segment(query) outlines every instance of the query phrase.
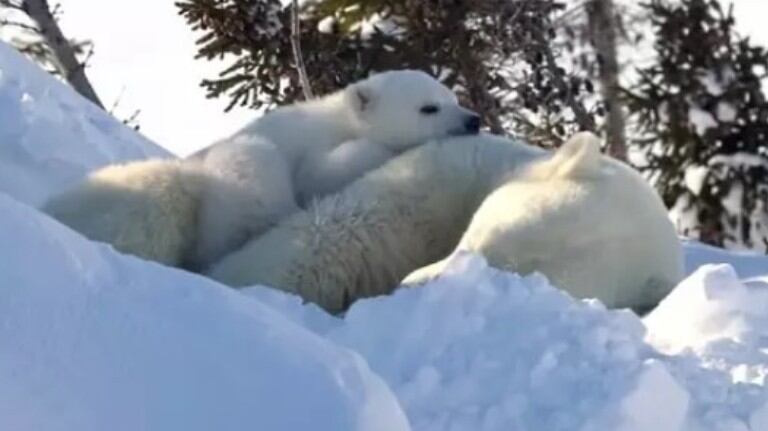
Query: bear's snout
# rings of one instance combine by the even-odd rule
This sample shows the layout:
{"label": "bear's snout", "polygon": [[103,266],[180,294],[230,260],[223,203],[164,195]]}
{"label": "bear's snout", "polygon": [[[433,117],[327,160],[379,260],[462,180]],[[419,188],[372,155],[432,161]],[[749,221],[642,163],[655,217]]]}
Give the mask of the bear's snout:
{"label": "bear's snout", "polygon": [[471,114],[473,115],[468,116],[464,123],[465,131],[469,134],[478,134],[480,130],[481,120],[480,116],[476,114]]}

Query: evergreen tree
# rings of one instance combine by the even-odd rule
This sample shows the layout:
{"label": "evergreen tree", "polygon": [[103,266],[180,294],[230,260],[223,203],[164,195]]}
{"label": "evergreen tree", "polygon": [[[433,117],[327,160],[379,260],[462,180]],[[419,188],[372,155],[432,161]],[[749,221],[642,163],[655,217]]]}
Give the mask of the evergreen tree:
{"label": "evergreen tree", "polygon": [[[481,113],[493,133],[516,132],[537,143],[553,145],[577,129],[595,129],[595,109],[584,108],[583,96],[593,89],[590,82],[565,70],[557,43],[553,20],[563,9],[563,3],[553,0],[321,0],[306,3],[301,12],[300,41],[307,73],[315,94],[325,94],[378,71],[401,68],[419,69],[428,72],[456,91],[463,103]],[[210,97],[228,96],[231,106],[271,107],[301,100],[302,94],[291,46],[291,5],[275,0],[183,0],[176,3],[181,13],[193,28],[202,32],[198,56],[207,59],[233,59],[218,77],[202,82]]]}
{"label": "evergreen tree", "polygon": [[655,64],[641,70],[639,83],[628,92],[630,106],[644,135],[634,140],[644,154],[643,168],[648,171],[667,205],[674,210],[683,233],[715,245],[766,249],[768,189],[768,105],[761,84],[768,70],[768,54],[765,49],[753,45],[748,38],[739,37],[735,32],[732,9],[725,11],[715,0],[682,0],[678,3],[654,0],[643,6],[650,12],[656,37],[655,46],[657,57]]}

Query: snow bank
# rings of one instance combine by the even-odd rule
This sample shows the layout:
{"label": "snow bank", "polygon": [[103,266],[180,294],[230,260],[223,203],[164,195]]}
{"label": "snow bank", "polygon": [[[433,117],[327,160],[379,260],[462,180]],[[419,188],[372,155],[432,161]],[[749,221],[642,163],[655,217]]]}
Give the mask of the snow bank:
{"label": "snow bank", "polygon": [[703,265],[710,264],[717,264],[726,263],[732,266],[740,278],[744,279],[761,276],[768,276],[768,256],[747,251],[743,251],[725,250],[690,240],[683,240],[685,256],[685,269],[687,274],[691,274]]}
{"label": "snow bank", "polygon": [[0,276],[0,429],[7,430],[247,430],[408,431],[408,424],[394,396],[358,355],[338,347],[298,327],[258,301],[197,276],[118,254],[107,246],[91,242],[24,205],[0,195]]}
{"label": "snow bank", "polygon": [[[730,258],[724,252],[705,246],[690,244],[688,255],[710,261],[730,262],[751,278],[741,279],[731,264],[706,265],[701,267],[680,284],[644,321],[648,329],[647,341],[661,352],[668,354],[667,361],[673,374],[687,386],[693,403],[696,407],[692,412],[689,429],[697,430],[768,430],[768,403],[766,399],[766,377],[768,369],[768,257],[733,254]],[[761,267],[764,277],[752,277]]]}
{"label": "snow bank", "polygon": [[[343,320],[330,318],[311,305],[305,307],[279,293],[262,288],[248,289],[248,293],[277,307],[295,321],[336,342],[360,352],[394,390],[407,413],[414,430],[569,430],[662,431],[767,430],[768,391],[758,382],[747,383],[733,378],[742,362],[732,361],[731,366],[713,367],[705,356],[687,355],[665,356],[643,340],[668,334],[662,316],[696,333],[696,310],[686,310],[686,304],[670,302],[649,318],[648,329],[629,311],[608,311],[594,301],[578,302],[548,284],[542,276],[522,277],[489,268],[481,258],[465,254],[452,262],[449,273],[424,288],[397,291],[393,296],[361,301],[354,305]],[[726,290],[733,286],[723,285],[717,268],[705,268],[680,286],[684,296],[686,283],[703,288]],[[760,342],[747,345],[736,356],[741,359],[758,358],[752,365],[768,371],[768,360],[760,350]],[[740,293],[733,293],[745,302],[731,302],[731,314],[741,316],[764,305],[747,299]],[[674,340],[683,341],[673,325],[668,333]],[[768,328],[767,322],[754,320],[755,328]],[[690,311],[692,321],[680,317]]]}
{"label": "snow bank", "polygon": [[[645,320],[648,330],[648,342],[659,350],[670,355],[669,361],[674,364],[675,372],[680,378],[699,383],[692,385],[692,396],[710,406],[696,415],[703,429],[768,430],[768,404],[764,401],[768,372],[768,258],[734,254],[730,259],[721,251],[708,258],[714,261],[719,254],[721,261],[737,264],[750,276],[742,280],[730,264],[705,265],[680,284]],[[697,246],[694,254],[699,254],[708,248]],[[763,276],[753,276],[762,267]],[[750,392],[754,395],[745,398],[741,395]],[[751,427],[745,429],[743,419]]]}
{"label": "snow bank", "polygon": [[90,170],[113,162],[157,156],[169,156],[168,152],[151,143],[80,96],[69,87],[54,79],[6,44],[0,42],[0,190],[18,200],[37,205],[43,202],[47,197],[81,177]]}
{"label": "snow bank", "polygon": [[[768,274],[762,278],[755,278],[748,282],[741,282],[732,266],[723,264],[703,266],[681,284],[644,320],[652,334],[655,345],[666,352],[677,353],[688,347],[701,351],[711,347],[717,341],[729,340],[741,343],[749,343],[757,348],[761,342],[765,344],[761,347],[768,349]],[[763,361],[768,367],[768,354]]]}

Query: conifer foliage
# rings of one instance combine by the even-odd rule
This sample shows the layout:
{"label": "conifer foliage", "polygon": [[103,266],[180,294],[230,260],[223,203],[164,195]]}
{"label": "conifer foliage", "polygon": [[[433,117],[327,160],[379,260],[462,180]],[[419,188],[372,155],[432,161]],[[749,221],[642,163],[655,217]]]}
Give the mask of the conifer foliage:
{"label": "conifer foliage", "polygon": [[643,151],[644,165],[668,206],[675,209],[682,232],[711,244],[766,249],[766,209],[768,205],[768,105],[761,84],[768,70],[768,52],[736,34],[732,9],[724,10],[717,0],[683,0],[678,3],[654,0],[644,6],[649,10],[655,32],[656,63],[640,71],[640,82],[628,94],[630,108],[637,117],[642,135],[634,141]]}
{"label": "conifer foliage", "polygon": [[[301,12],[301,45],[308,76],[316,94],[325,94],[378,71],[407,68],[423,70],[438,78],[458,93],[463,103],[483,114],[485,123],[494,133],[519,132],[534,140],[552,144],[575,129],[594,129],[594,113],[584,107],[580,96],[593,88],[586,80],[568,72],[561,65],[560,55],[551,42],[556,36],[552,18],[565,7],[556,0],[322,0],[306,3]],[[176,3],[188,23],[203,34],[199,42],[199,56],[208,59],[223,58],[230,62],[219,76],[202,82],[210,97],[228,96],[231,106],[269,107],[301,100],[302,96],[291,48],[291,5],[277,0],[184,0]]]}

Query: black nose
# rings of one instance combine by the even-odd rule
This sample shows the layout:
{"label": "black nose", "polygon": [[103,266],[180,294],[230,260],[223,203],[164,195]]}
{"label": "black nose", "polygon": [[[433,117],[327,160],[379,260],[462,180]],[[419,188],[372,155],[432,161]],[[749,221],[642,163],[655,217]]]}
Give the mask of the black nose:
{"label": "black nose", "polygon": [[481,120],[480,116],[476,115],[470,115],[465,122],[465,128],[468,133],[475,134],[479,133],[481,124]]}

